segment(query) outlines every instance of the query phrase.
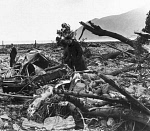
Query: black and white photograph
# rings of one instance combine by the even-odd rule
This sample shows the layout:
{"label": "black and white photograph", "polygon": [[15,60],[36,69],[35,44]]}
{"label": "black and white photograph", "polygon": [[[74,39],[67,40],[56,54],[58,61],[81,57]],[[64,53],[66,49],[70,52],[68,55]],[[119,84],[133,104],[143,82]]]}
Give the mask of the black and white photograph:
{"label": "black and white photograph", "polygon": [[0,131],[150,131],[150,0],[0,0]]}

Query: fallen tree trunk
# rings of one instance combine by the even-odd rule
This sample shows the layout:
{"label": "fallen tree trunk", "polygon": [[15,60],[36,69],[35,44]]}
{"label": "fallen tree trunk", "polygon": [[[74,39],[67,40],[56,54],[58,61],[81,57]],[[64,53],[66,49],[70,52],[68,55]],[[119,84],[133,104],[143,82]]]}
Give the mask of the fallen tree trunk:
{"label": "fallen tree trunk", "polygon": [[[91,25],[90,26],[85,23],[81,21],[82,22],[78,22],[83,26],[83,29],[81,33],[81,37],[80,35],[79,39],[82,37],[83,33],[85,30],[86,29],[96,35],[101,36],[107,36],[117,39],[126,44],[130,46],[136,50],[137,50],[137,46],[136,44],[139,44],[135,42],[137,41],[133,41],[121,35],[114,32],[108,31],[103,29],[99,26],[94,25],[91,21],[87,22]],[[141,47],[139,49],[144,52],[149,52],[140,45],[137,45]]]}
{"label": "fallen tree trunk", "polygon": [[[80,96],[85,98],[86,97],[94,98],[98,99],[102,97],[90,94],[86,94],[82,93],[81,94],[77,93],[74,93],[70,91],[69,92],[65,91],[57,90],[59,89],[54,89],[53,87],[49,86],[49,88],[32,102],[29,106],[28,110],[28,114],[29,116],[33,116],[35,112],[36,111],[38,110],[40,106],[42,101],[43,101],[48,97],[52,95],[53,93],[60,94],[64,94],[62,97],[64,98],[60,100],[68,101],[74,104],[75,105],[75,106],[71,107],[72,111],[76,108],[73,108],[76,106],[77,107],[81,110],[81,114],[82,112],[84,117],[84,115],[101,116],[108,117],[113,117],[127,119],[133,120],[144,124],[150,127],[150,122],[149,118],[150,118],[149,114],[146,112],[148,115],[139,111],[132,110],[129,106],[126,109],[124,106],[119,108],[107,106],[106,108],[102,107],[103,108],[92,106],[87,106],[85,102],[84,103],[82,99],[81,101],[78,97],[80,97]],[[100,102],[100,106],[105,104],[109,104],[110,103],[103,101],[105,102]],[[107,98],[104,100],[108,100],[110,102],[116,102],[116,103],[120,100],[115,100],[111,101]],[[111,81],[104,77],[105,81]],[[77,96],[75,97],[69,96],[71,95]],[[125,91],[120,91],[120,89],[117,89],[121,92],[123,92]],[[139,105],[137,106],[141,108],[141,105]],[[127,98],[130,98],[130,96],[127,96]],[[137,101],[133,101],[136,103],[137,103]],[[88,104],[90,104],[91,103],[86,103]],[[113,86],[114,88],[114,83]],[[131,101],[133,102],[132,99]],[[122,93],[124,94],[126,93]],[[142,108],[143,110],[143,107]]]}
{"label": "fallen tree trunk", "polygon": [[[129,56],[133,56],[133,54],[127,52],[117,51],[118,52],[113,52],[109,53],[96,56],[92,56],[91,59],[96,58],[101,58],[102,60],[115,59],[120,55],[124,54],[123,53]],[[134,60],[135,60],[135,59],[134,58]]]}
{"label": "fallen tree trunk", "polygon": [[107,36],[120,40],[120,41],[125,43],[134,48],[133,43],[130,39],[126,38],[123,36],[116,33],[105,30],[104,30],[99,26],[97,26],[92,23],[90,22],[92,21],[87,22],[92,26],[90,26],[85,23],[81,21],[80,24],[83,25],[83,30],[80,37],[78,38],[80,39],[82,37],[83,33],[85,30],[86,28],[88,30],[94,34],[100,36]]}
{"label": "fallen tree trunk", "polygon": [[101,96],[100,96],[93,94],[83,93],[79,93],[72,91],[65,91],[56,89],[55,88],[54,93],[59,94],[63,94],[67,96],[68,95],[69,95],[79,98],[86,98],[84,97],[90,98],[102,100],[112,103],[116,103],[126,105],[129,107],[129,105],[128,101],[121,99],[121,100],[109,98]]}
{"label": "fallen tree trunk", "polygon": [[107,116],[112,117],[114,117],[133,120],[144,124],[144,125],[148,125],[146,126],[150,127],[150,116],[142,113],[136,112],[138,111],[122,108],[118,108],[111,107],[107,108],[96,108],[92,109],[88,112],[85,112],[85,114],[94,116],[98,116],[109,117]]}
{"label": "fallen tree trunk", "polygon": [[[107,106],[106,108],[102,107],[103,108],[97,107],[95,107],[93,106],[89,108],[90,107],[86,105],[83,101],[76,97],[69,96],[69,93],[66,97],[67,91],[66,94],[64,96],[64,100],[67,101],[68,101],[74,104],[76,106],[70,107],[70,108],[73,112],[75,109],[75,107],[79,108],[80,109],[82,114],[84,115],[82,116],[86,116],[86,115],[90,116],[94,117],[92,116],[99,117],[97,116],[104,117],[109,117],[107,116],[117,118],[128,119],[136,121],[146,125],[149,127],[150,127],[150,119],[149,121],[150,116],[140,112],[127,108],[123,107],[124,108],[120,107],[121,108],[117,107],[113,107]],[[107,104],[107,102],[105,103],[105,102],[100,104],[104,105],[102,104]],[[62,93],[60,92],[60,94],[64,94]],[[38,110],[38,106],[36,109]],[[88,104],[90,104],[89,102]],[[59,92],[58,93],[59,95]]]}
{"label": "fallen tree trunk", "polygon": [[117,57],[118,56],[122,54],[122,52],[117,51],[119,52],[114,52],[106,54],[102,54],[101,57],[105,60],[112,59],[116,59]]}
{"label": "fallen tree trunk", "polygon": [[104,81],[108,83],[118,91],[125,96],[126,96],[126,97],[131,103],[132,104],[138,107],[140,109],[138,110],[144,112],[149,115],[150,115],[150,110],[141,103],[138,101],[132,96],[124,89],[120,87],[111,79],[110,79],[104,75],[103,74],[99,74],[99,75]]}
{"label": "fallen tree trunk", "polygon": [[129,71],[137,69],[137,67],[133,67],[137,64],[134,64],[127,66],[121,69],[108,73],[107,74],[107,75],[111,75],[116,76],[120,74],[125,72],[129,72]]}
{"label": "fallen tree trunk", "polygon": [[106,44],[107,46],[116,50],[117,50],[122,53],[126,54],[130,56],[133,56],[134,52],[134,50],[131,50],[123,51],[115,47],[114,47],[111,45]]}
{"label": "fallen tree trunk", "polygon": [[[150,67],[140,67],[141,68],[135,67],[134,65],[136,65],[136,64],[133,64],[129,66],[124,67],[123,69],[118,70],[108,73],[104,75],[112,75],[112,76],[116,76],[122,73],[129,72],[130,71],[138,70],[143,68],[143,69],[150,69]],[[134,67],[133,66],[134,66]]]}

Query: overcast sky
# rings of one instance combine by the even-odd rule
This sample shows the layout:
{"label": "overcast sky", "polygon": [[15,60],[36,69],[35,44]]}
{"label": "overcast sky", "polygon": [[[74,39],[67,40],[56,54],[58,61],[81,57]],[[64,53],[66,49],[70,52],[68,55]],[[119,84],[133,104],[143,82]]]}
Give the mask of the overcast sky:
{"label": "overcast sky", "polygon": [[61,29],[61,24],[65,22],[69,24],[70,24],[71,28],[74,30],[80,27],[79,21],[83,21],[85,22],[94,18],[100,18],[106,16],[123,13],[138,7],[142,6],[147,3],[148,1],[150,5],[150,0],[0,0],[0,41],[23,41],[38,40],[55,40],[56,34],[57,29]]}

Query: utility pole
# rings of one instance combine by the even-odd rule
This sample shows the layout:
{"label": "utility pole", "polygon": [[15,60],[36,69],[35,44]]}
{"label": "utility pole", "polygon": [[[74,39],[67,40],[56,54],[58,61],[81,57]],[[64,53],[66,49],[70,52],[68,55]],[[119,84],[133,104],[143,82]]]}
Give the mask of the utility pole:
{"label": "utility pole", "polygon": [[2,41],[2,50],[4,53],[4,41]]}
{"label": "utility pole", "polygon": [[37,44],[35,39],[35,46],[34,46],[36,49],[36,44]]}

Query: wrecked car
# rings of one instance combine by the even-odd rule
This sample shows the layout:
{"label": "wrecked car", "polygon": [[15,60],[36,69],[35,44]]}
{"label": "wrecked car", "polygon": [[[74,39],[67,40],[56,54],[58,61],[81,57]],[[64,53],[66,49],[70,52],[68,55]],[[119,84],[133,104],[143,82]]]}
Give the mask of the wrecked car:
{"label": "wrecked car", "polygon": [[18,56],[16,64],[13,68],[9,69],[8,70],[3,76],[1,84],[2,88],[4,93],[14,93],[28,95],[33,95],[34,92],[35,94],[35,90],[41,86],[39,85],[44,85],[48,83],[56,82],[57,81],[56,79],[60,78],[67,73],[66,69],[61,65],[58,65],[58,63],[44,56],[41,52],[37,51],[31,51],[22,56]]}

